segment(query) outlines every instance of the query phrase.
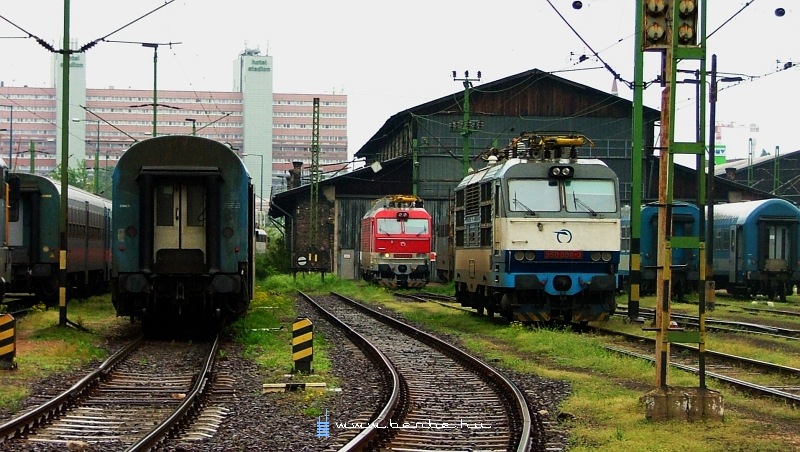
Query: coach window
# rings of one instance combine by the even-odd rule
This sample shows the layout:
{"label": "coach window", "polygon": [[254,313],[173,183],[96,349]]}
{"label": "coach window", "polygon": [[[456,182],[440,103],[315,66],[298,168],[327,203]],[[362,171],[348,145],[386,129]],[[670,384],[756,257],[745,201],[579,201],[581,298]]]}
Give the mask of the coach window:
{"label": "coach window", "polygon": [[204,226],[205,212],[205,204],[204,187],[199,185],[189,185],[187,188],[187,226]]}
{"label": "coach window", "polygon": [[172,226],[174,223],[174,201],[173,186],[171,185],[160,185],[157,190],[157,195],[156,206],[157,226]]}

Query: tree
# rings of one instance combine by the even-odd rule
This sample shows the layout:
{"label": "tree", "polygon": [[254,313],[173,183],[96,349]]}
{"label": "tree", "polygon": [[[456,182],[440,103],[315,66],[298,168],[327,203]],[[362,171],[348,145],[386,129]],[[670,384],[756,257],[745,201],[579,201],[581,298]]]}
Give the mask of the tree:
{"label": "tree", "polygon": [[[87,189],[90,183],[88,173],[85,166],[85,160],[81,160],[77,168],[69,167],[67,169],[67,181],[69,185],[83,189]],[[50,175],[50,177],[61,182],[62,176],[62,165],[59,163]]]}

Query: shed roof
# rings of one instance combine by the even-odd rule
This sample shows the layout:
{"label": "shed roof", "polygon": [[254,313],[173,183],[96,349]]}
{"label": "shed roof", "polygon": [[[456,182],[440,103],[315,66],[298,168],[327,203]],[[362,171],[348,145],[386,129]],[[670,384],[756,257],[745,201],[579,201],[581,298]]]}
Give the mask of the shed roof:
{"label": "shed roof", "polygon": [[[426,115],[441,112],[456,111],[461,112],[464,95],[463,90],[401,111],[390,117],[362,147],[355,153],[355,157],[366,157],[379,152],[382,140],[389,137],[410,115]],[[564,86],[569,89],[582,92],[582,95],[592,96],[606,101],[623,102],[627,104],[632,112],[633,101],[621,99],[616,95],[574,82],[537,69],[533,69],[475,87],[473,92],[481,91],[488,92],[502,91],[512,87],[523,86],[527,82],[534,80],[547,80]],[[644,115],[647,120],[656,120],[660,115],[660,111],[649,107],[644,107]]]}

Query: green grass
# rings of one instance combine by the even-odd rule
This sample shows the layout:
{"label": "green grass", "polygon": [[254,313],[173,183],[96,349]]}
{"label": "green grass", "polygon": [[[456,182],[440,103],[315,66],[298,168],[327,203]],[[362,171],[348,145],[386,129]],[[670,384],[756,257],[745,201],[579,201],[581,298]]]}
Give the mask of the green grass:
{"label": "green grass", "polygon": [[17,342],[16,355],[17,370],[0,371],[0,408],[15,411],[19,408],[22,401],[29,393],[32,383],[57,373],[69,371],[93,361],[101,361],[107,357],[107,353],[102,347],[102,337],[105,332],[126,321],[116,317],[108,296],[72,301],[67,305],[67,319],[81,327],[59,326],[60,314],[58,308],[46,310],[40,308],[17,320],[16,331]]}
{"label": "green grass", "polygon": [[[425,304],[390,301],[386,305],[427,328],[458,337],[467,349],[505,368],[568,382],[572,389],[570,396],[558,409],[570,415],[570,449],[577,451],[617,451],[621,450],[650,451],[759,451],[796,450],[800,445],[800,437],[793,426],[800,424],[800,411],[773,402],[745,397],[711,381],[709,387],[722,393],[726,410],[723,423],[707,422],[650,422],[645,417],[645,409],[639,400],[655,385],[655,367],[650,363],[617,355],[604,350],[598,338],[555,329],[526,327],[516,323],[506,326],[499,326],[482,318],[448,309],[432,303]],[[670,368],[667,380],[669,385],[675,387],[698,387],[697,376]]]}

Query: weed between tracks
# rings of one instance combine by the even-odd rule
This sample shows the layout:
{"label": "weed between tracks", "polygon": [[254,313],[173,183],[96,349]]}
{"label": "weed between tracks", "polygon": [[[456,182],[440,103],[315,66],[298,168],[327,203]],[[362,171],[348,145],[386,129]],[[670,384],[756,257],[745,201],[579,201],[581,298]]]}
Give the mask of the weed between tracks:
{"label": "weed between tracks", "polygon": [[109,296],[100,296],[82,300],[71,300],[67,306],[67,318],[82,328],[59,326],[59,308],[37,309],[25,316],[17,319],[16,330],[16,361],[19,368],[10,371],[0,370],[0,410],[11,412],[18,410],[23,399],[29,395],[32,384],[57,373],[67,372],[94,362],[99,362],[107,357],[107,352],[103,347],[105,334],[114,328],[124,328],[128,320],[116,317]]}

